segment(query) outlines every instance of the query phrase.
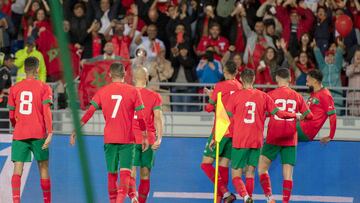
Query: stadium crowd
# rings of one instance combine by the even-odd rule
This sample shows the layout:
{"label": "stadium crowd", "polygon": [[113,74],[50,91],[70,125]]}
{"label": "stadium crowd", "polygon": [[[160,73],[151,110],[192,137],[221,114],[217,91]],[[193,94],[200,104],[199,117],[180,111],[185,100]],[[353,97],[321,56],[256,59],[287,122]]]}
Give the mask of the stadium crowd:
{"label": "stadium crowd", "polygon": [[[63,27],[70,40],[69,48],[72,57],[75,73],[81,72],[81,65],[87,60],[94,58],[101,60],[122,58],[131,59],[132,68],[143,66],[149,70],[151,82],[204,83],[215,83],[223,79],[222,64],[231,59],[237,64],[240,73],[245,68],[250,68],[256,71],[256,84],[274,85],[274,73],[279,66],[291,69],[293,84],[304,86],[306,82],[306,74],[313,69],[320,69],[324,75],[323,83],[326,88],[346,86],[357,90],[351,91],[331,90],[337,107],[351,106],[350,115],[359,116],[360,98],[360,51],[359,47],[360,35],[360,3],[355,0],[194,0],[60,0],[63,7],[64,17]],[[29,56],[35,56],[40,62],[39,80],[62,83],[62,72],[59,64],[57,44],[50,19],[51,10],[46,0],[20,0],[10,1],[0,0],[0,45],[1,55],[0,86],[1,94],[5,95],[7,90],[11,85],[10,78],[16,76],[16,82],[24,78],[24,60]],[[351,17],[353,24],[350,34],[342,38],[335,28],[336,17],[344,14]],[[203,91],[196,88],[153,86],[151,88],[158,91],[169,91],[173,93],[194,93]],[[190,102],[198,98],[192,97],[171,96],[171,102]],[[194,106],[173,106],[173,111],[197,111]],[[64,89],[60,86],[59,100],[65,98]],[[7,105],[5,100],[2,104]]]}

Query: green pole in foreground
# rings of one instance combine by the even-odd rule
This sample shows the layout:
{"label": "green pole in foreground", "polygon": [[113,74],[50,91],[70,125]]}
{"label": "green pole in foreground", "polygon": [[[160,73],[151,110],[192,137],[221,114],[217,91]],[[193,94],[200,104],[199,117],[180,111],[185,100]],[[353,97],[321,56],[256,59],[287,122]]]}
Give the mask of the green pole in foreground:
{"label": "green pole in foreground", "polygon": [[80,118],[78,113],[77,96],[76,91],[74,87],[73,76],[72,65],[70,61],[70,56],[68,46],[68,40],[66,35],[63,30],[63,9],[59,1],[60,0],[50,0],[51,14],[52,24],[55,31],[57,38],[58,45],[60,50],[60,55],[64,73],[65,79],[67,86],[67,91],[69,96],[71,112],[72,112],[73,122],[75,129],[77,135],[78,151],[80,158],[81,166],[83,181],[85,187],[86,197],[87,202],[90,203],[94,202],[90,176],[88,160],[85,151],[86,151],[84,143],[82,137],[80,126]]}

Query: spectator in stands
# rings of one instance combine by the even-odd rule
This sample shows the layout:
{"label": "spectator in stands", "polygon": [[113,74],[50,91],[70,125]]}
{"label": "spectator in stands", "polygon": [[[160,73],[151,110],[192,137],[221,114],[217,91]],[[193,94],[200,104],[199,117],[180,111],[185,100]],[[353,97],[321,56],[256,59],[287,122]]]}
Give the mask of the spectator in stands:
{"label": "spectator in stands", "polygon": [[[335,52],[331,49],[326,52],[324,58],[320,50],[316,45],[315,41],[312,42],[312,46],[314,47],[314,52],[315,56],[318,66],[324,77],[322,83],[324,86],[329,88],[334,87],[342,87],[340,76],[340,71],[341,73],[343,63],[344,45],[342,41],[338,39],[337,42],[338,46]],[[342,91],[338,90],[330,90],[334,99],[335,106],[340,110],[336,113],[341,115],[341,107],[343,107],[343,101],[342,99],[343,95]]]}
{"label": "spectator in stands", "polygon": [[148,69],[148,71],[150,67],[150,63],[148,59],[147,61],[147,52],[144,46],[139,46],[137,50],[135,52],[135,58],[132,59],[132,69],[135,69],[140,67],[144,67]]}
{"label": "spectator in stands", "polygon": [[230,49],[234,51],[243,53],[245,50],[246,41],[245,38],[243,31],[242,18],[240,13],[242,4],[238,4],[237,6],[231,14],[232,18],[232,21],[231,26],[229,29],[229,44],[230,42],[229,51]]}
{"label": "spectator in stands", "polygon": [[268,47],[262,57],[258,67],[257,67],[255,83],[258,84],[276,85],[275,77],[275,73],[278,67],[282,64],[283,58],[281,55],[283,55],[283,53],[277,53],[277,52],[274,48],[270,47]]}
{"label": "spectator in stands", "polygon": [[214,6],[209,3],[206,3],[203,8],[203,12],[199,17],[197,21],[196,28],[196,33],[194,41],[195,44],[199,44],[201,39],[204,37],[207,37],[209,34],[209,27],[210,25],[218,22],[217,16],[215,14]]}
{"label": "spectator in stands", "polygon": [[[7,106],[7,101],[9,90],[12,84],[11,75],[11,71],[14,67],[13,60],[14,62],[14,55],[10,54],[8,54],[0,53],[2,60],[1,58],[0,76],[0,108],[6,108]],[[3,130],[5,129],[9,129],[10,126],[8,121],[0,121],[0,132],[3,133],[9,133],[9,130]],[[0,119],[9,119],[9,113],[6,111],[0,111]]]}
{"label": "spectator in stands", "polygon": [[[273,0],[267,0],[260,6],[256,13],[256,16],[263,19],[266,29],[265,29],[267,34],[270,36],[275,35],[277,36],[281,34],[283,29],[281,24],[276,17],[276,2]],[[274,41],[273,41],[274,43],[276,42]]]}
{"label": "spectator in stands", "polygon": [[17,0],[13,2],[11,6],[11,15],[12,21],[14,25],[15,30],[14,37],[15,38],[17,39],[17,37],[21,28],[21,22],[24,14],[24,10],[26,2],[26,0]]}
{"label": "spectator in stands", "polygon": [[236,64],[238,72],[237,71],[236,79],[240,81],[240,75],[242,71],[246,68],[245,64],[243,64],[242,55],[240,52],[233,52],[235,51],[230,48],[232,47],[229,47],[229,51],[226,53],[222,59],[221,63],[224,64],[225,64],[230,60],[231,60]]}
{"label": "spectator in stands", "polygon": [[[35,21],[41,21],[45,20],[45,16],[50,14],[50,8],[46,1],[45,0],[37,1],[28,0],[24,9],[24,17],[22,21],[24,39],[25,39],[30,35],[29,32],[31,33],[32,32],[28,30],[30,26],[33,27],[38,26],[39,28],[44,25],[36,25]],[[51,30],[50,22],[47,22],[48,24],[46,28],[50,29]],[[39,10],[43,10],[39,12]]]}
{"label": "spectator in stands", "polygon": [[326,50],[328,50],[330,43],[331,37],[331,32],[330,32],[332,24],[332,10],[323,6],[320,6],[317,8],[316,21],[314,33],[314,39],[315,39],[320,50],[322,54],[325,54]]}
{"label": "spectator in stands", "polygon": [[18,67],[17,73],[16,82],[19,82],[25,79],[25,70],[24,63],[25,59],[31,56],[36,57],[39,61],[39,66],[38,79],[44,82],[46,82],[46,68],[43,56],[36,48],[35,43],[35,39],[31,36],[27,38],[25,47],[23,49],[19,50],[15,53],[15,57],[16,57],[14,64]]}
{"label": "spectator in stands", "polygon": [[220,61],[218,61],[215,57],[215,53],[213,47],[209,47],[206,52],[203,59],[201,59],[196,69],[197,75],[198,78],[200,83],[215,83],[221,80],[223,76],[222,67]]}
{"label": "spectator in stands", "polygon": [[147,36],[143,36],[141,35],[137,37],[136,42],[139,46],[142,46],[145,50],[147,54],[147,60],[150,61],[154,60],[159,53],[161,49],[165,49],[164,42],[157,38],[157,28],[155,24],[150,24],[152,25],[147,26]]}
{"label": "spectator in stands", "polygon": [[216,11],[218,19],[218,22],[221,26],[222,30],[222,35],[228,38],[229,38],[229,34],[228,30],[230,30],[231,24],[231,15],[235,7],[236,0],[218,0],[217,3]]}
{"label": "spectator in stands", "polygon": [[[163,83],[167,83],[172,76],[174,71],[170,61],[165,58],[165,49],[162,49],[156,58],[156,59],[151,62],[149,70],[150,82],[159,83],[159,82]],[[166,90],[170,89],[169,88],[162,86],[157,85],[153,85],[149,88],[155,91],[157,91],[161,89]]]}
{"label": "spectator in stands", "polygon": [[[0,12],[0,51],[6,53],[10,53],[11,48],[10,45],[11,45],[10,42],[11,36],[15,33],[15,29],[11,19],[8,15],[2,12]],[[0,6],[0,10],[1,10],[3,5],[3,1],[1,1]]]}
{"label": "spectator in stands", "polygon": [[106,60],[119,60],[123,59],[119,56],[115,54],[114,50],[114,46],[112,42],[106,42],[104,46],[103,52],[104,52],[103,54],[94,58],[92,58],[86,61],[93,62],[91,61]]}
{"label": "spectator in stands", "polygon": [[92,49],[91,48],[92,53],[92,57],[96,57],[102,54],[103,47],[103,43],[104,45],[106,41],[104,35],[98,32],[100,31],[101,25],[99,21],[98,20],[94,20],[90,27],[87,31],[87,33],[91,35],[92,43],[91,45]]}
{"label": "spectator in stands", "polygon": [[171,49],[170,50],[172,55],[178,55],[179,50],[178,45],[181,44],[188,46],[186,47],[191,47],[190,37],[185,28],[185,25],[180,23],[179,25],[178,23],[173,34],[169,35],[170,41],[170,45]]}
{"label": "spectator in stands", "polygon": [[105,34],[105,33],[110,26],[111,21],[117,17],[118,12],[120,5],[120,0],[114,0],[112,4],[112,6],[110,0],[100,0],[100,2],[95,0],[91,0],[87,3],[91,4],[92,8],[94,9],[95,15],[95,19],[96,19],[101,23],[101,27],[99,31],[100,34]]}
{"label": "spectator in stands", "polygon": [[300,38],[299,45],[299,49],[297,54],[292,57],[298,57],[301,52],[306,52],[309,59],[313,63],[315,62],[315,58],[314,54],[313,49],[311,46],[312,39],[309,33],[303,33]]}
{"label": "spectator in stands", "polygon": [[356,116],[360,116],[360,51],[358,48],[355,53],[351,63],[346,69],[346,75],[348,76],[349,80],[349,89],[347,93],[347,100],[346,98],[348,109],[349,107],[349,115]]}

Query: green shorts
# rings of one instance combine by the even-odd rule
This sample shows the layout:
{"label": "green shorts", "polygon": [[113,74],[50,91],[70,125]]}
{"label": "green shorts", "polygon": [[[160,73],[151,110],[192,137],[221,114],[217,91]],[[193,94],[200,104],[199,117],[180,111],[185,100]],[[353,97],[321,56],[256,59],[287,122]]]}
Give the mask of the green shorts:
{"label": "green shorts", "polygon": [[42,147],[45,141],[45,139],[27,139],[25,140],[13,140],[12,145],[12,153],[11,158],[13,162],[31,162],[31,152],[33,153],[35,160],[40,161],[44,161],[49,159],[49,149],[47,149],[43,150]]}
{"label": "green shorts", "polygon": [[303,142],[307,142],[311,141],[307,135],[305,135],[305,134],[302,130],[300,124],[299,120],[298,122],[297,120],[296,127],[298,135],[298,141]]}
{"label": "green shorts", "polygon": [[282,164],[289,164],[293,166],[295,166],[296,160],[296,146],[280,146],[268,144],[265,143],[261,151],[261,155],[262,155],[266,157],[272,161],[275,160],[275,159],[280,152]]}
{"label": "green shorts", "polygon": [[151,146],[144,152],[142,152],[142,146],[141,144],[137,144],[136,146],[135,144],[135,151],[134,162],[134,166],[143,167],[141,168],[145,167],[149,169],[149,170],[154,166],[155,152],[152,148],[151,150]]}
{"label": "green shorts", "polygon": [[[231,159],[232,140],[232,138],[224,137],[223,138],[219,144],[219,157],[224,157],[230,159]],[[213,150],[212,151],[209,147],[209,145],[214,136],[210,135],[207,141],[203,155],[207,157],[217,158],[216,157],[216,152],[215,145]]]}
{"label": "green shorts", "polygon": [[108,172],[112,173],[116,173],[122,168],[132,169],[134,158],[134,144],[105,144],[104,146],[105,156],[107,167]]}
{"label": "green shorts", "polygon": [[242,148],[238,149],[236,148],[232,148],[231,159],[231,163],[232,169],[235,169],[244,168],[247,166],[252,166],[256,167],[258,165],[260,154],[260,149],[254,148]]}

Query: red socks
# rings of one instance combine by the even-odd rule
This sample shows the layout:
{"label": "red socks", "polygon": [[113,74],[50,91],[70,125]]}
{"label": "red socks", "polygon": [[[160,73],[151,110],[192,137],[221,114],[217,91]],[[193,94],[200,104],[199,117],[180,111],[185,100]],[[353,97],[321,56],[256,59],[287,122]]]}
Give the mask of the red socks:
{"label": "red socks", "polygon": [[292,189],[293,185],[293,181],[291,180],[284,180],[283,183],[283,203],[288,203],[290,199]]}
{"label": "red socks", "polygon": [[[215,169],[212,164],[201,163],[201,168],[210,180],[214,183],[215,177]],[[228,190],[226,186],[223,181],[221,173],[219,173],[218,180],[218,189],[221,194],[224,194],[229,191]]]}
{"label": "red socks", "polygon": [[228,186],[229,176],[229,168],[227,167],[219,166],[219,173],[221,177],[224,184],[224,185]]}
{"label": "red socks", "polygon": [[145,203],[149,192],[150,190],[150,180],[148,179],[142,179],[141,178],[140,183],[138,191],[139,195],[138,196],[139,203]]}
{"label": "red socks", "polygon": [[234,177],[232,180],[233,186],[234,186],[236,191],[241,197],[246,197],[244,196],[248,195],[245,185],[242,180],[241,177]]}
{"label": "red socks", "polygon": [[254,178],[246,178],[246,189],[250,197],[252,197],[252,196],[254,189]]}
{"label": "red socks", "polygon": [[271,183],[269,174],[267,173],[265,173],[260,175],[260,180],[261,186],[263,190],[266,197],[268,197],[272,195]]}
{"label": "red socks", "polygon": [[118,188],[118,192],[116,200],[116,203],[123,203],[125,200],[127,196],[128,192],[130,179],[131,175],[131,171],[125,170],[127,171],[120,171],[120,184]]}
{"label": "red socks", "polygon": [[117,188],[116,184],[118,176],[118,174],[116,173],[108,173],[108,191],[110,203],[114,203],[116,202],[117,194]]}
{"label": "red socks", "polygon": [[40,182],[43,193],[43,195],[44,203],[50,203],[51,201],[51,184],[50,179],[41,179]]}
{"label": "red socks", "polygon": [[13,203],[20,203],[20,195],[21,179],[21,175],[15,175],[15,173],[12,177],[11,183],[12,187],[12,193]]}
{"label": "red socks", "polygon": [[129,185],[129,189],[128,194],[129,198],[132,199],[135,197],[136,197],[136,181],[134,177],[130,177]]}

